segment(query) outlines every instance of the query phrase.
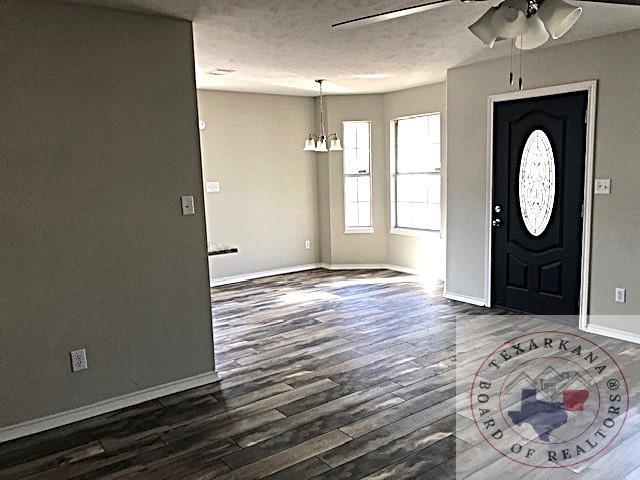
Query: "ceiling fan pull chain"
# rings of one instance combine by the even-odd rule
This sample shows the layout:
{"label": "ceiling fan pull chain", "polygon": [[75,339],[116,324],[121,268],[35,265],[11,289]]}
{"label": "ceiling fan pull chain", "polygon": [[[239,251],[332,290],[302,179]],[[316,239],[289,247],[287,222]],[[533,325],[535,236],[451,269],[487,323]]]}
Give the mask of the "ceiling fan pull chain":
{"label": "ceiling fan pull chain", "polygon": [[520,49],[520,69],[518,86],[520,91],[524,90],[523,89],[523,75],[524,51]]}
{"label": "ceiling fan pull chain", "polygon": [[509,83],[512,87],[514,83],[513,60],[513,51],[515,39],[511,40],[510,60],[510,64]]}

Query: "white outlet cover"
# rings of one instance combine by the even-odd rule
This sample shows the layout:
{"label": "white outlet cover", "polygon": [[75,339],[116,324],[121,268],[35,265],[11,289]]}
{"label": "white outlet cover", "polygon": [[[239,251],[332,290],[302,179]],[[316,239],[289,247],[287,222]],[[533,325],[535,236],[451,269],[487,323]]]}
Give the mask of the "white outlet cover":
{"label": "white outlet cover", "polygon": [[181,198],[182,210],[182,215],[184,216],[191,215],[195,215],[194,199],[193,196],[182,196]]}
{"label": "white outlet cover", "polygon": [[622,288],[616,288],[615,293],[615,299],[616,303],[622,303],[622,304],[626,303],[626,289]]}
{"label": "white outlet cover", "polygon": [[207,182],[206,185],[206,192],[209,193],[216,193],[220,192],[220,182],[218,181],[214,181],[212,182]]}
{"label": "white outlet cover", "polygon": [[611,192],[611,179],[596,179],[595,182],[595,194],[598,195],[609,195]]}
{"label": "white outlet cover", "polygon": [[81,349],[74,351],[70,352],[70,355],[72,367],[72,372],[80,371],[88,368],[86,353],[86,349]]}

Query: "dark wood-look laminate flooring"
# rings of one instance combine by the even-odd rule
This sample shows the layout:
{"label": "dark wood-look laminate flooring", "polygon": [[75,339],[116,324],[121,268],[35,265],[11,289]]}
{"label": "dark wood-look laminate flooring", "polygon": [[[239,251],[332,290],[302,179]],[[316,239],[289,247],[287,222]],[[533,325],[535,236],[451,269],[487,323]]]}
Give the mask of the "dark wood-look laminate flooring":
{"label": "dark wood-look laminate flooring", "polygon": [[[483,444],[468,411],[469,376],[497,341],[529,328],[554,327],[541,319],[513,322],[511,316],[484,309],[443,299],[440,285],[426,285],[414,277],[389,271],[338,271],[317,270],[244,282],[212,289],[216,361],[220,382],[0,445],[0,479],[296,479],[510,479],[640,479],[640,414],[634,405],[623,433],[607,454],[574,470],[545,471],[515,465]],[[634,399],[638,397],[638,375],[634,375],[640,354],[640,347],[609,339],[605,343],[625,361]]]}

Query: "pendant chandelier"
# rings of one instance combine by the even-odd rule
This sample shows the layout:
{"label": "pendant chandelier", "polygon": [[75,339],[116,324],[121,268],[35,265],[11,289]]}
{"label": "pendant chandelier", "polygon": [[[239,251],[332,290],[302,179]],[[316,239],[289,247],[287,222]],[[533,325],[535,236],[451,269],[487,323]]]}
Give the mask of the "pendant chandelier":
{"label": "pendant chandelier", "polygon": [[[324,80],[314,80],[319,84],[320,98],[321,128],[321,134],[310,133],[307,138],[304,145],[303,151],[327,152],[328,151],[341,151],[343,150],[340,139],[336,133],[332,133],[327,136],[325,132],[324,119],[322,84]],[[327,140],[330,140],[330,146],[327,150]]]}

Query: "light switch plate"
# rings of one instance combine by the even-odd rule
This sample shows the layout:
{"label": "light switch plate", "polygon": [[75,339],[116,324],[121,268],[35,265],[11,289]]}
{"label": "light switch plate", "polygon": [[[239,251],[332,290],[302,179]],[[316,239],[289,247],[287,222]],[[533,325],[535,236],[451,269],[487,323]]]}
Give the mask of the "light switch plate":
{"label": "light switch plate", "polygon": [[209,193],[216,193],[220,192],[220,183],[219,181],[215,181],[213,182],[207,182],[206,185],[206,192]]}
{"label": "light switch plate", "polygon": [[182,209],[182,215],[184,216],[191,215],[195,215],[194,200],[193,196],[183,196],[181,197]]}
{"label": "light switch plate", "polygon": [[596,179],[595,182],[595,194],[600,195],[609,195],[611,192],[611,179]]}
{"label": "light switch plate", "polygon": [[203,120],[199,120],[199,130],[201,130],[201,131],[206,129],[206,122]]}

